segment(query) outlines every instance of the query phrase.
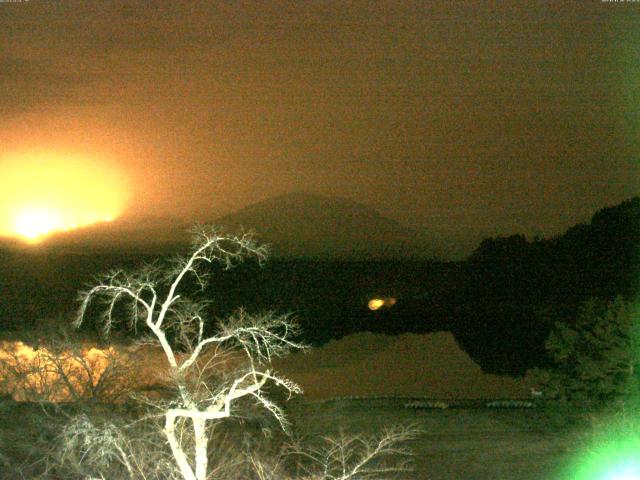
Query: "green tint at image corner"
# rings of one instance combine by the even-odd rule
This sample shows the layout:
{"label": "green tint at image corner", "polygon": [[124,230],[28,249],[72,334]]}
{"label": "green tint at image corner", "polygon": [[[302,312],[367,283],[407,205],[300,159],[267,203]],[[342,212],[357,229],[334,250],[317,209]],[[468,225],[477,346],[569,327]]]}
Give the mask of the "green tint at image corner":
{"label": "green tint at image corner", "polygon": [[614,438],[599,445],[595,445],[577,457],[572,466],[558,480],[640,480],[640,437],[632,435],[618,439]]}

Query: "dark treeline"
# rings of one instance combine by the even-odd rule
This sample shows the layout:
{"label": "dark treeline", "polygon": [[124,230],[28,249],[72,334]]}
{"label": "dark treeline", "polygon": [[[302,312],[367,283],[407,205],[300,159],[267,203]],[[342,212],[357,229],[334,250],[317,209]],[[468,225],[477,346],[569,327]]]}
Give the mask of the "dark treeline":
{"label": "dark treeline", "polygon": [[494,372],[523,373],[526,369],[544,362],[544,341],[555,321],[571,322],[579,306],[592,296],[609,300],[619,294],[631,300],[638,293],[640,240],[640,198],[634,198],[619,205],[598,211],[588,224],[581,224],[571,228],[563,235],[553,238],[528,241],[521,235],[484,240],[463,265],[463,282],[449,296],[449,305],[454,318],[451,327],[458,341],[485,370]]}
{"label": "dark treeline", "polygon": [[[231,271],[216,271],[204,296],[213,300],[211,315],[221,317],[242,305],[250,310],[272,309],[296,314],[304,329],[307,341],[315,345],[358,331],[369,331],[387,333],[452,331],[460,345],[487,372],[518,375],[545,362],[544,343],[555,321],[571,322],[579,305],[591,297],[612,298],[618,294],[632,299],[639,290],[640,198],[635,198],[617,206],[603,209],[596,213],[589,224],[580,224],[555,238],[527,240],[523,235],[485,239],[465,262],[407,261],[362,261],[354,262],[274,259],[261,268],[250,261]],[[118,266],[128,268],[153,259],[157,256],[125,253],[64,254],[39,250],[0,249],[0,326],[4,332],[37,330],[42,320],[59,317],[63,321],[72,315],[77,291],[91,282],[92,276]],[[395,297],[398,302],[391,308],[369,311],[366,303],[374,297]]]}

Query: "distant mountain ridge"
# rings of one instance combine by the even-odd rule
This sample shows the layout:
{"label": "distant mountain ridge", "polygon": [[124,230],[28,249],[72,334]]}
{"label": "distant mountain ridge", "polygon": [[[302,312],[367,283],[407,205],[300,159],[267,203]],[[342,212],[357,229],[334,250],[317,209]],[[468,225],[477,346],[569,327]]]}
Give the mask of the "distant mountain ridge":
{"label": "distant mountain ridge", "polygon": [[430,254],[424,247],[417,244],[415,232],[395,221],[384,216],[372,208],[357,202],[338,197],[328,197],[312,194],[297,192],[273,197],[251,205],[218,219],[215,223],[233,230],[241,227],[255,231],[262,240],[272,244],[274,256],[349,258],[420,257],[424,258]]}
{"label": "distant mountain ridge", "polygon": [[193,224],[185,220],[168,217],[149,217],[123,217],[110,222],[102,222],[72,230],[54,233],[45,239],[42,244],[46,249],[64,251],[77,251],[81,252],[90,251],[124,251],[154,253],[160,253],[166,251],[174,251],[189,242],[188,230]]}
{"label": "distant mountain ridge", "polygon": [[[225,228],[228,232],[242,229],[254,231],[260,241],[270,244],[273,258],[367,259],[414,258],[429,258],[433,256],[426,243],[417,241],[417,233],[395,221],[384,216],[371,207],[348,199],[297,192],[280,195],[255,203],[212,221],[206,220],[202,222]],[[42,243],[48,249],[64,251],[107,251],[114,250],[153,253],[180,249],[189,243],[190,237],[188,232],[195,222],[183,219],[164,217],[124,217],[111,222],[100,223],[70,231],[54,233]]]}

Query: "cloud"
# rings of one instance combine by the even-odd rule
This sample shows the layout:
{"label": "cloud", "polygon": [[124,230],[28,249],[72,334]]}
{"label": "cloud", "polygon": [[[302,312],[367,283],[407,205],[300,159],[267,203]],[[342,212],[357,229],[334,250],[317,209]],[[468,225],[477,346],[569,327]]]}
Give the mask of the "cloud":
{"label": "cloud", "polygon": [[0,96],[0,112],[5,113],[31,111],[63,104],[70,105],[95,104],[105,100],[97,98],[93,95],[85,95],[86,91],[96,86],[104,77],[93,72],[89,72],[77,67],[73,68],[67,68],[49,61],[37,60],[14,56],[0,57],[0,89],[8,94]]}

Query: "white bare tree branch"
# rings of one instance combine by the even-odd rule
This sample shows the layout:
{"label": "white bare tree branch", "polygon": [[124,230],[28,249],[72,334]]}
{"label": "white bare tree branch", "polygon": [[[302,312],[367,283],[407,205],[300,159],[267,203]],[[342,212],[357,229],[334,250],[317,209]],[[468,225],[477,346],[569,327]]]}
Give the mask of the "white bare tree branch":
{"label": "white bare tree branch", "polygon": [[[208,467],[207,447],[208,443],[207,422],[232,417],[234,403],[244,398],[250,398],[271,413],[285,430],[287,423],[283,411],[265,395],[264,388],[268,382],[284,389],[290,395],[301,392],[301,387],[269,370],[268,366],[273,358],[304,346],[293,339],[300,331],[289,315],[277,315],[271,312],[254,316],[241,309],[225,320],[219,321],[215,335],[205,336],[205,322],[208,304],[191,300],[179,292],[184,280],[189,277],[203,289],[206,285],[208,275],[203,267],[214,262],[220,263],[226,270],[249,256],[262,262],[266,259],[267,249],[255,242],[251,234],[228,235],[209,227],[197,227],[194,231],[194,240],[190,256],[176,258],[168,267],[157,263],[148,265],[135,272],[114,271],[98,279],[98,284],[80,294],[81,305],[75,323],[79,327],[83,322],[93,300],[99,299],[103,301],[102,320],[104,332],[108,334],[117,322],[117,314],[123,310],[127,312],[127,326],[136,332],[142,321],[162,348],[172,371],[172,376],[177,385],[179,396],[177,401],[169,404],[159,403],[165,417],[164,432],[182,477],[187,480],[206,480]],[[235,377],[214,387],[206,382],[206,371],[216,363],[203,357],[212,349],[214,357],[225,352],[240,352],[245,364],[244,368],[234,370]],[[184,431],[177,435],[176,424],[189,419],[193,428],[193,454],[186,454],[183,438]],[[175,344],[171,343],[167,335],[168,330],[174,334]],[[188,352],[186,355],[175,349],[176,345]]]}
{"label": "white bare tree branch", "polygon": [[337,438],[331,437],[322,437],[322,445],[295,450],[296,454],[307,460],[302,467],[306,478],[322,480],[367,480],[391,478],[398,478],[398,475],[412,471],[411,459],[412,452],[408,444],[420,436],[423,432],[417,425],[405,425],[386,429],[380,435],[369,437],[354,435],[341,435]]}

